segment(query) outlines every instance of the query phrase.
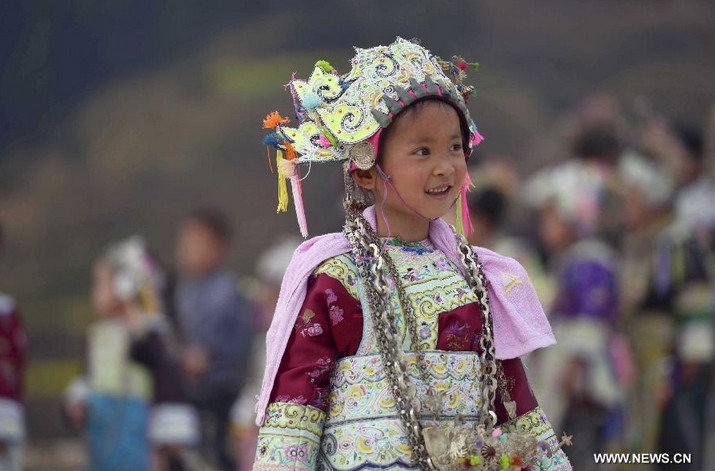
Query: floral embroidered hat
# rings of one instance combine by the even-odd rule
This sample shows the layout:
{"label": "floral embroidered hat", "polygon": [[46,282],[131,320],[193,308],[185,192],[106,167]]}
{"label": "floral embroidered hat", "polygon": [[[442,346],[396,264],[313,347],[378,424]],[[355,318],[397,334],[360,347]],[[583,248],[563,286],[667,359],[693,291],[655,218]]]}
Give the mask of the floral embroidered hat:
{"label": "floral embroidered hat", "polygon": [[[274,130],[263,139],[265,144],[276,149],[276,163],[279,181],[279,197],[278,212],[286,211],[288,202],[286,179],[290,180],[297,217],[303,238],[307,236],[307,225],[302,201],[301,180],[298,164],[311,164],[315,162],[343,162],[346,174],[355,169],[369,169],[375,164],[381,133],[403,109],[418,101],[429,98],[442,100],[453,106],[459,115],[465,137],[465,157],[469,157],[473,148],[483,140],[466,106],[466,100],[474,93],[474,88],[463,83],[468,68],[478,69],[478,64],[467,62],[458,55],[447,61],[433,55],[415,40],[409,41],[398,37],[392,44],[368,49],[355,48],[356,54],[351,61],[352,71],[342,76],[326,61],[318,61],[308,80],[292,79],[287,86],[293,97],[297,127],[288,126],[290,120],[275,112],[267,115],[262,127]],[[458,203],[458,216],[467,209],[461,197]]]}

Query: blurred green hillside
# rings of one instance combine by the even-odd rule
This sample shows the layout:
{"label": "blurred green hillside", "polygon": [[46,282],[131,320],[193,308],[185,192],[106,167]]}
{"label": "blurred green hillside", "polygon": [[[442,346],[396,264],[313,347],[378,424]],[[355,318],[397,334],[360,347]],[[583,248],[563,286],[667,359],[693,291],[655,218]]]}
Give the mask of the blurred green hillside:
{"label": "blurred green hillside", "polygon": [[[417,37],[438,55],[460,54],[481,63],[481,70],[469,79],[479,91],[469,106],[486,139],[478,153],[512,154],[524,172],[565,155],[568,113],[587,96],[608,91],[629,105],[640,95],[648,97],[658,112],[703,124],[715,99],[715,3],[708,1],[627,1],[545,0],[539,1],[414,2],[337,1],[322,9],[319,2],[290,2],[266,9],[266,13],[202,42],[202,46],[171,62],[112,77],[79,98],[66,117],[7,147],[0,159],[0,219],[6,227],[9,247],[2,264],[1,287],[19,300],[30,336],[31,362],[28,380],[30,432],[40,437],[61,434],[56,398],[71,376],[81,371],[84,329],[93,316],[86,300],[91,262],[110,241],[140,232],[167,262],[171,259],[175,226],[184,213],[206,203],[226,209],[235,224],[237,236],[231,262],[240,273],[250,274],[255,256],[281,233],[298,233],[293,214],[275,216],[276,182],[267,167],[260,120],[274,108],[291,115],[290,95],[282,88],[293,72],[305,78],[318,58],[329,60],[341,73],[349,70],[350,44],[366,47],[392,41],[394,36]],[[342,218],[340,203],[341,179],[338,166],[315,166],[304,185],[310,234],[340,229]]]}

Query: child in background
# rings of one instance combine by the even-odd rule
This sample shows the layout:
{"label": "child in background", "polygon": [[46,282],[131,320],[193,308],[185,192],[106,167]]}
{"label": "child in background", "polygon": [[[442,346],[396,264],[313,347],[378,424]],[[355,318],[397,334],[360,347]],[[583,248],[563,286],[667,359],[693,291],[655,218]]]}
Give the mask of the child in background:
{"label": "child in background", "polygon": [[183,345],[182,364],[191,397],[201,412],[203,454],[223,471],[235,471],[235,461],[229,450],[230,410],[242,387],[249,359],[252,335],[248,304],[238,295],[236,278],[226,266],[230,245],[231,233],[227,218],[219,211],[211,209],[199,209],[191,214],[182,224],[179,231],[176,249],[177,262],[181,277],[176,292],[176,303],[181,339]]}
{"label": "child in background", "polygon": [[600,235],[604,229],[601,223],[607,198],[606,179],[600,168],[578,159],[544,169],[532,177],[525,186],[524,199],[539,212],[539,234],[542,246],[548,256],[548,262],[556,280],[555,295],[550,317],[558,345],[540,353],[529,365],[535,389],[544,399],[543,406],[557,429],[565,429],[574,434],[576,441],[570,455],[576,469],[583,470],[599,468],[593,461],[593,453],[611,451],[622,444],[624,385],[633,371],[626,339],[615,331],[620,315],[620,296],[618,256],[615,251]]}
{"label": "child in background", "polygon": [[162,295],[167,277],[140,239],[135,237],[111,247],[93,267],[92,300],[94,309],[103,318],[89,327],[88,370],[86,383],[76,382],[67,389],[65,412],[76,427],[86,427],[89,444],[89,471],[184,471],[190,468],[183,451],[198,442],[198,427],[196,413],[185,401],[178,376],[179,372],[171,325],[164,313],[165,306]]}
{"label": "child in background", "polygon": [[[0,353],[0,419],[0,470],[7,471],[20,471],[20,448],[25,438],[24,408],[22,403],[23,395],[23,384],[25,365],[26,339],[16,303],[10,296],[0,293]],[[4,234],[0,225],[0,256],[4,249]]]}
{"label": "child in background", "polygon": [[471,245],[439,218],[456,206],[458,227],[468,229],[466,194],[469,184],[465,167],[472,150],[481,140],[464,102],[474,90],[462,82],[470,65],[464,59],[440,60],[416,43],[398,38],[392,45],[356,50],[351,72],[341,77],[326,61],[319,61],[309,80],[290,81],[299,127],[291,128],[277,112],[268,116],[263,127],[275,129],[264,141],[276,148],[279,177],[279,210],[287,207],[286,179],[290,179],[301,232],[308,235],[301,199],[301,179],[296,163],[343,161],[346,217],[345,232],[315,237],[297,248],[283,282],[274,319],[267,337],[267,365],[257,410],[260,429],[254,470],[357,469],[572,469],[561,447],[569,438],[558,441],[530,389],[519,357],[555,341],[526,271],[513,260]]}

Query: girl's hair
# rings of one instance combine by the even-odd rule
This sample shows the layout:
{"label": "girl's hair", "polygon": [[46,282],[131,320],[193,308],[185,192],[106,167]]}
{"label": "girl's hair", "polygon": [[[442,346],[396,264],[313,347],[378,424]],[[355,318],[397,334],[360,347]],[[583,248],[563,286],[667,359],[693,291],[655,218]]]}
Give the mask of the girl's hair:
{"label": "girl's hair", "polygon": [[414,120],[423,110],[426,104],[430,102],[435,102],[443,106],[454,110],[457,114],[459,118],[464,151],[468,150],[470,130],[465,118],[461,111],[449,101],[438,96],[427,96],[414,102],[406,107],[396,116],[388,127],[384,129],[380,137],[377,155],[375,160],[378,165],[382,164],[383,151],[385,144],[394,132],[394,130],[401,122],[410,117]]}

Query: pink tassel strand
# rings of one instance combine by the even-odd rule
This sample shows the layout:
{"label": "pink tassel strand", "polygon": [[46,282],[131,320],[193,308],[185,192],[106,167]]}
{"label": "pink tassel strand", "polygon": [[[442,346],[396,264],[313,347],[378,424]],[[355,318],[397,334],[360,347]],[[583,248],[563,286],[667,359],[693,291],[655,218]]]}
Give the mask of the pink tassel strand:
{"label": "pink tassel strand", "polygon": [[296,168],[296,172],[290,177],[294,205],[301,234],[303,238],[307,238],[308,236],[307,222],[302,195],[302,185],[299,173]]}
{"label": "pink tassel strand", "polygon": [[472,134],[472,146],[475,147],[481,143],[484,139],[484,137],[477,131],[479,130],[475,130]]}

